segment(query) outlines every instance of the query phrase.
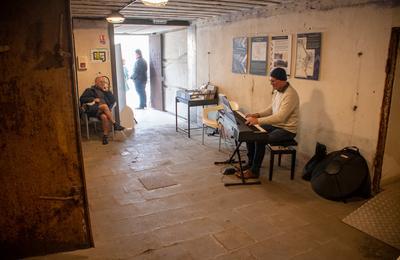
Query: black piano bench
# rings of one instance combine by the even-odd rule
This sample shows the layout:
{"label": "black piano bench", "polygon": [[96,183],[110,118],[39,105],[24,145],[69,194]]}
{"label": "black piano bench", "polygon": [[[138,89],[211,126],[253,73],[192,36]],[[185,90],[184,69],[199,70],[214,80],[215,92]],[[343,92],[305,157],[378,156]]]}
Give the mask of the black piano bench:
{"label": "black piano bench", "polygon": [[279,155],[278,160],[278,166],[281,166],[281,157],[283,154],[287,154],[291,155],[291,175],[290,177],[292,181],[294,178],[296,159],[296,149],[297,143],[294,139],[286,141],[277,143],[271,143],[267,145],[268,150],[269,149],[270,153],[270,157],[269,176],[269,181],[272,181],[274,163],[274,159],[275,155]]}

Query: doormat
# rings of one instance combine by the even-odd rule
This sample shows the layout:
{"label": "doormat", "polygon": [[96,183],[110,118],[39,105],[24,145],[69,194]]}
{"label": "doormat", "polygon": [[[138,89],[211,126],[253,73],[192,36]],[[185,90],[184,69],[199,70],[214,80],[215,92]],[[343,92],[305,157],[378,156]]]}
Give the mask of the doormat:
{"label": "doormat", "polygon": [[155,174],[147,176],[146,176],[139,178],[140,181],[147,190],[151,190],[155,189],[162,188],[175,185],[178,184],[172,178],[164,174]]}
{"label": "doormat", "polygon": [[343,222],[361,231],[400,250],[400,182],[394,185],[390,185],[387,190],[383,191],[356,210],[344,218]]}

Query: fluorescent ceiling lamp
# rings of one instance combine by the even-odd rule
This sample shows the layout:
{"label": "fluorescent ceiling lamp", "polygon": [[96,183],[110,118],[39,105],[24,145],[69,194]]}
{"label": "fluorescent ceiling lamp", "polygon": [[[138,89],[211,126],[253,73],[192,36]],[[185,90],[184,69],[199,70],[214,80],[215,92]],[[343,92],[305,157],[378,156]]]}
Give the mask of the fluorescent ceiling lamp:
{"label": "fluorescent ceiling lamp", "polygon": [[140,0],[142,1],[144,5],[153,6],[157,7],[164,6],[167,4],[168,0]]}
{"label": "fluorescent ceiling lamp", "polygon": [[119,13],[115,11],[113,11],[110,15],[106,17],[106,20],[110,23],[120,23],[124,22],[125,18],[124,16]]}
{"label": "fluorescent ceiling lamp", "polygon": [[168,21],[163,19],[153,19],[153,24],[163,24],[164,25],[168,23]]}

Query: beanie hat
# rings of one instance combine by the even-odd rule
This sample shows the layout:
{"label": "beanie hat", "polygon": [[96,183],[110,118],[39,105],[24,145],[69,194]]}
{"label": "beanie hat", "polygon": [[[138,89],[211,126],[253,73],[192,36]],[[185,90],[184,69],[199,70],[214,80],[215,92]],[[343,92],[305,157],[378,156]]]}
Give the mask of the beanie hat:
{"label": "beanie hat", "polygon": [[270,74],[270,76],[278,80],[285,81],[287,80],[287,76],[286,71],[282,68],[278,67],[278,68],[273,69]]}

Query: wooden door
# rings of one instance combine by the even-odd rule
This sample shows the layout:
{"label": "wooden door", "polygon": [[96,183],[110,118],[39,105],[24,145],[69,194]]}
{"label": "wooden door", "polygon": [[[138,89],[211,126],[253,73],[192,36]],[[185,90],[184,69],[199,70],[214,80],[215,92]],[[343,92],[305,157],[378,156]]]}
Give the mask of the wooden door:
{"label": "wooden door", "polygon": [[9,1],[0,10],[0,96],[0,137],[0,254],[3,259],[16,258],[91,247],[93,243],[90,226],[78,119],[77,88],[74,82],[74,57],[72,45],[71,21],[69,11],[69,0],[15,0]]}
{"label": "wooden door", "polygon": [[161,39],[161,35],[150,35],[149,38],[149,43],[150,63],[149,61],[150,74],[151,102],[151,107],[152,107],[158,110],[164,111],[164,96],[162,80],[162,54],[161,50],[162,48]]}
{"label": "wooden door", "polygon": [[113,87],[115,88],[113,89],[117,88],[118,97],[118,101],[119,115],[125,107],[126,105],[126,96],[125,81],[123,67],[122,55],[121,44],[116,44],[115,47],[115,57],[116,75],[116,79],[117,85]]}

